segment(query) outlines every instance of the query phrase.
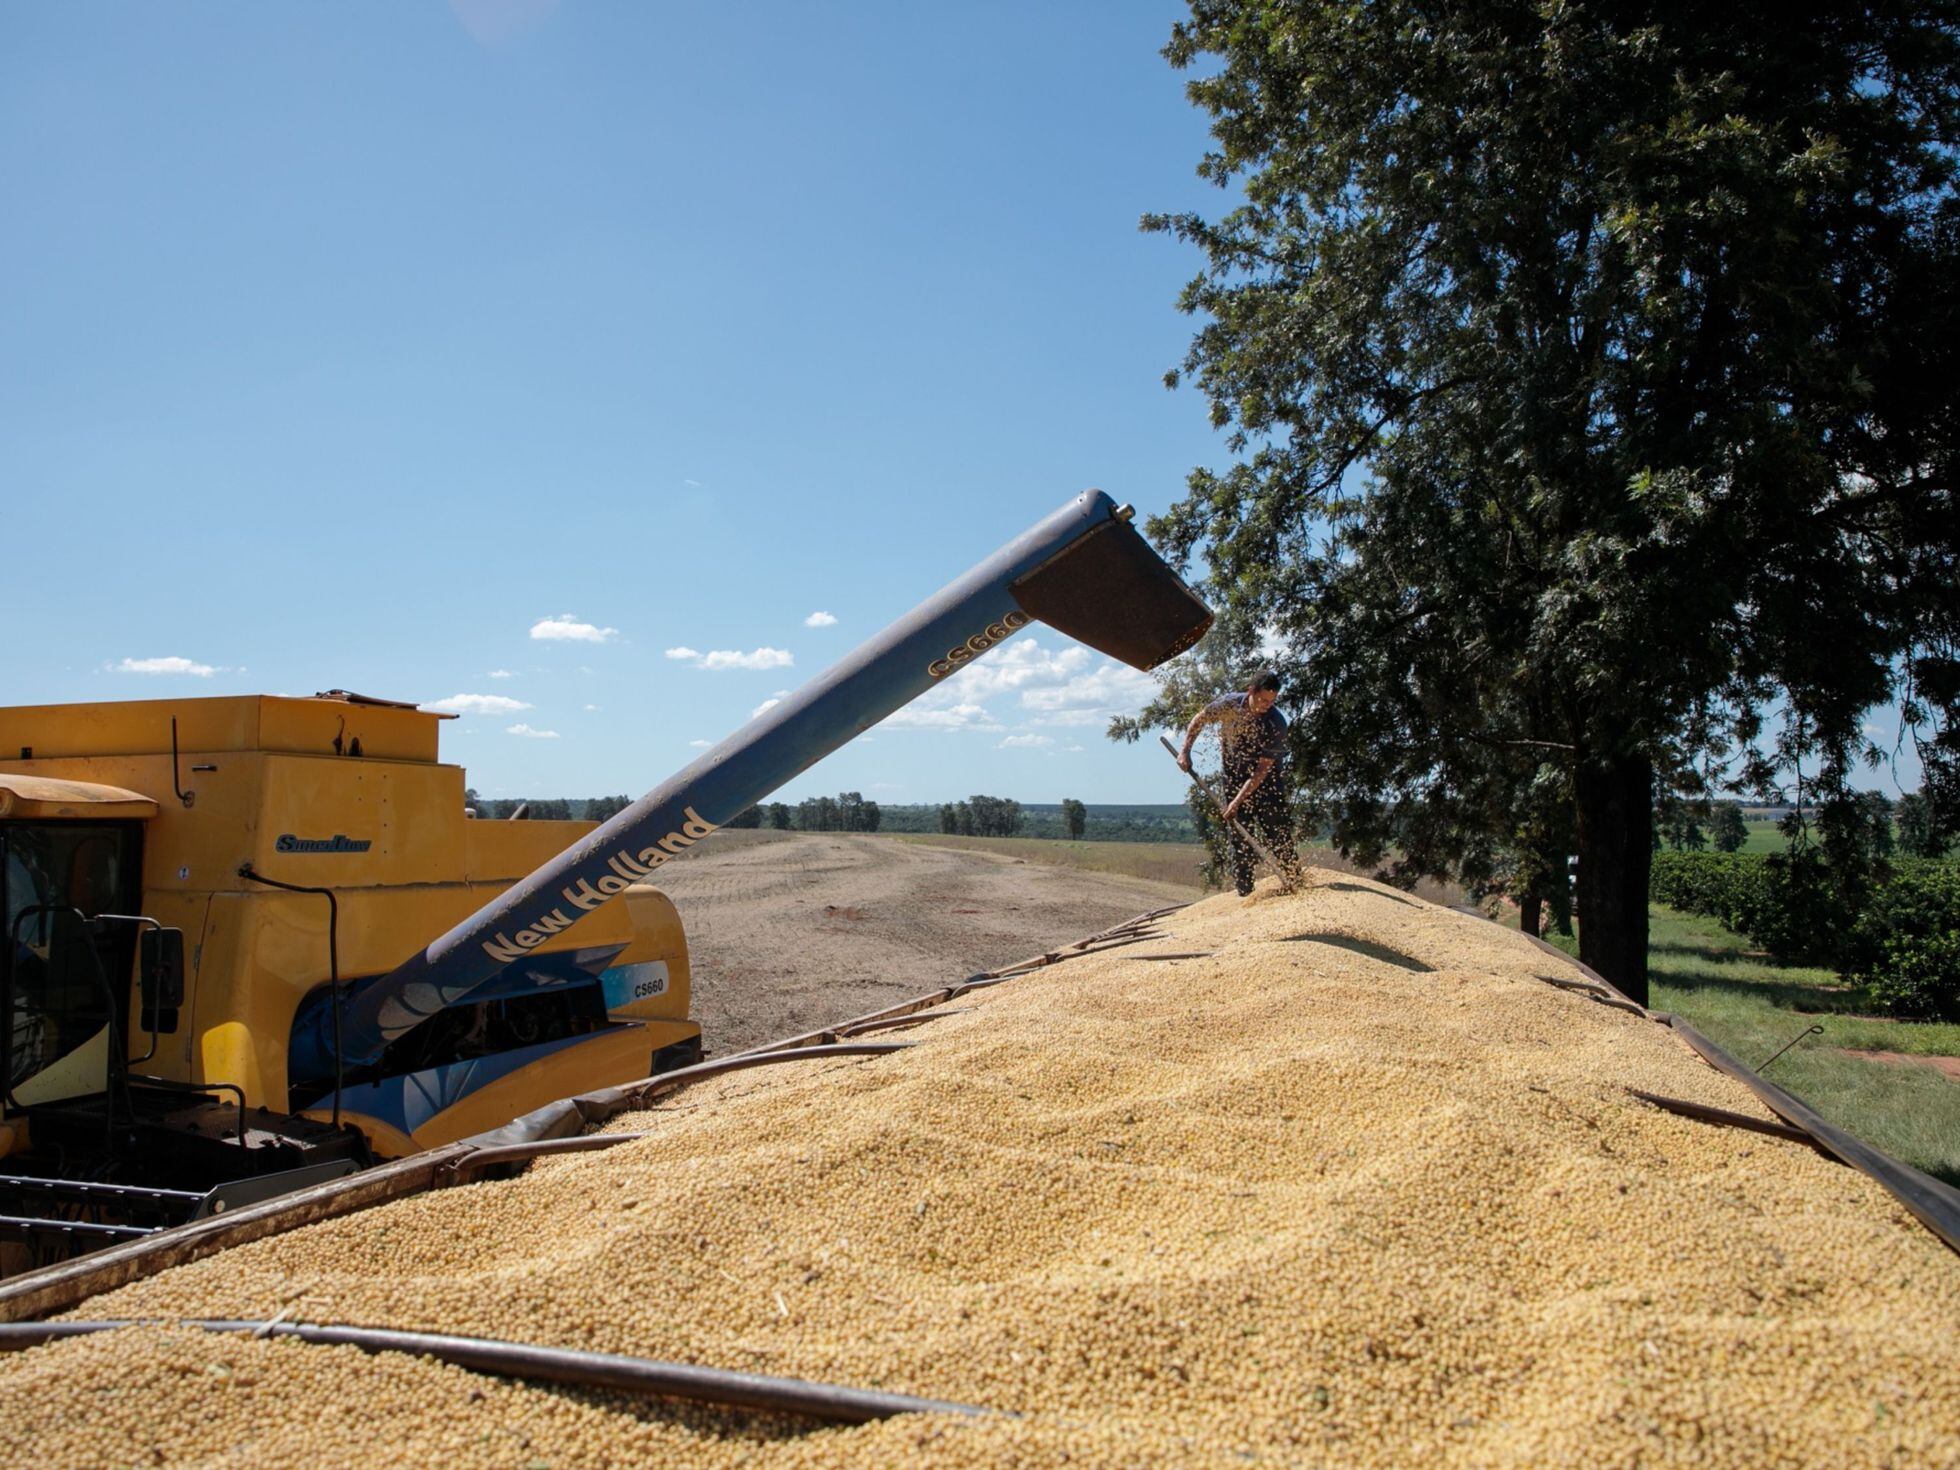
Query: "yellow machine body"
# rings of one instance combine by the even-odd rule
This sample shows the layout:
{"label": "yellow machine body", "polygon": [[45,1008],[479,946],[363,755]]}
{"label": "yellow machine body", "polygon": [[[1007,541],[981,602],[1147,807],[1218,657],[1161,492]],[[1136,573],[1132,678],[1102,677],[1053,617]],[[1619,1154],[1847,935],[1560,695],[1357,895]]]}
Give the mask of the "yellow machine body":
{"label": "yellow machine body", "polygon": [[[329,982],[329,904],[322,895],[270,889],[241,876],[243,869],[292,885],[332,890],[339,977],[345,986],[385,973],[592,828],[581,821],[474,821],[466,814],[462,768],[438,762],[439,716],[408,707],[327,697],[246,696],[0,709],[0,823],[122,823],[140,828],[140,914],[184,933],[185,995],[175,1015],[146,1010],[133,984],[121,1033],[133,1058],[156,1045],[140,1072],[174,1082],[241,1089],[248,1105],[325,1117],[326,1098],[295,1099],[288,1064],[296,1013]],[[690,978],[683,930],[672,903],[654,887],[638,884],[542,946],[536,958],[575,956],[605,968],[605,1018],[583,1034],[473,1057],[396,1087],[389,1103],[363,1112],[363,1089],[348,1089],[342,1117],[361,1126],[376,1154],[391,1157],[468,1136],[570,1094],[647,1075],[662,1059],[698,1051],[699,1027],[689,1019]],[[19,1104],[104,1088],[107,1028],[15,1088]],[[0,1123],[0,1154],[25,1143],[18,1116]],[[10,897],[10,924],[22,906]]]}

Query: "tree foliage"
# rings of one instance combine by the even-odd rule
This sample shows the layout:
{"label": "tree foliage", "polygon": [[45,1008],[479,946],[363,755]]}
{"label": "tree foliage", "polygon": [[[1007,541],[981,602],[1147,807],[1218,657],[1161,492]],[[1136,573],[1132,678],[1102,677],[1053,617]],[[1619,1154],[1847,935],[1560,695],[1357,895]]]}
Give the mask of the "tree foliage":
{"label": "tree foliage", "polygon": [[1702,823],[1707,811],[1701,804],[1674,798],[1663,803],[1657,817],[1656,845],[1664,838],[1667,847],[1675,851],[1701,852],[1709,846],[1709,836]]}
{"label": "tree foliage", "polygon": [[1898,847],[1908,856],[1925,859],[1937,859],[1944,856],[1950,844],[1948,834],[1936,822],[1931,803],[1920,793],[1903,794],[1896,807]]}
{"label": "tree foliage", "polygon": [[1023,824],[1023,811],[1017,800],[983,795],[975,795],[957,803],[943,804],[938,808],[940,832],[950,835],[981,836],[1012,836],[1019,832]]}
{"label": "tree foliage", "polygon": [[798,829],[808,831],[874,832],[880,829],[881,815],[878,803],[866,800],[860,792],[844,792],[835,797],[822,796],[804,800],[797,806],[795,824]]}
{"label": "tree foliage", "polygon": [[633,803],[631,797],[621,794],[612,796],[588,798],[582,805],[580,813],[584,820],[595,822],[604,822]]}
{"label": "tree foliage", "polygon": [[1711,815],[1710,836],[1713,847],[1720,853],[1735,853],[1740,851],[1748,840],[1748,832],[1741,806],[1731,800],[1714,803]]}
{"label": "tree foliage", "polygon": [[1017,834],[1021,829],[1023,822],[1022,808],[1018,800],[982,795],[972,795],[961,805],[971,814],[971,835],[1007,837]]}
{"label": "tree foliage", "polygon": [[1289,651],[1295,771],[1343,850],[1372,861],[1396,853],[1404,873],[1489,873],[1517,858],[1545,877],[1561,840],[1578,853],[1582,956],[1627,988],[1643,994],[1647,871],[1656,791],[1702,796],[1717,778],[1773,793],[1795,775],[1837,798],[1870,748],[1860,717],[1879,701],[1902,700],[1937,806],[1960,806],[1960,603],[1949,595],[1960,547],[1951,488],[1956,410],[1955,5],[1924,0],[1808,6],[1429,0],[1195,0],[1167,49],[1217,140],[1199,172],[1241,198],[1222,214],[1146,218],[1202,251],[1206,264],[1180,303],[1202,321],[1181,372],[1206,394],[1235,460],[1191,475],[1188,496],[1149,529],[1174,557],[1203,556],[1234,652],[1274,638]]}
{"label": "tree foliage", "polygon": [[480,820],[561,820],[588,819],[585,815],[591,799],[539,798],[497,798],[476,800],[473,804]]}
{"label": "tree foliage", "polygon": [[1061,804],[1061,814],[1066,835],[1069,840],[1079,840],[1083,838],[1087,822],[1087,809],[1084,803],[1071,798],[1064,798]]}

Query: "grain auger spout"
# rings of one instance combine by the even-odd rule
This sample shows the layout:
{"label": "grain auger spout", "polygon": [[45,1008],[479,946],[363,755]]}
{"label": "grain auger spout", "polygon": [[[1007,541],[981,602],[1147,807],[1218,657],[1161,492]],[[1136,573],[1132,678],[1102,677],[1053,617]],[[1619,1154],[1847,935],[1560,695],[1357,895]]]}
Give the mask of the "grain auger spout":
{"label": "grain auger spout", "polygon": [[[1099,490],[1078,495],[835,665],[509,889],[391,972],[361,987],[343,1002],[341,1031],[345,1065],[371,1065],[390,1042],[446,1008],[468,1003],[505,968],[801,773],[1026,625],[1038,621],[1138,669],[1150,669],[1192,646],[1212,622],[1210,612],[1130,524],[1130,512]],[[296,1070],[324,1076],[333,1070],[332,1012],[321,1004],[295,1034]]]}

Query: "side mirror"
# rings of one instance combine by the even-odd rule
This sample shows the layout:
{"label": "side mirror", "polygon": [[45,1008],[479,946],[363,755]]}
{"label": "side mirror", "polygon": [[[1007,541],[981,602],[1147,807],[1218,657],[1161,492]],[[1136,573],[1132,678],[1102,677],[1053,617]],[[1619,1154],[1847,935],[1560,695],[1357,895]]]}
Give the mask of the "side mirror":
{"label": "side mirror", "polygon": [[175,928],[149,928],[141,934],[139,956],[140,996],[145,1031],[173,1032],[177,1025],[177,1010],[183,1005],[185,994],[185,971],[183,931]]}

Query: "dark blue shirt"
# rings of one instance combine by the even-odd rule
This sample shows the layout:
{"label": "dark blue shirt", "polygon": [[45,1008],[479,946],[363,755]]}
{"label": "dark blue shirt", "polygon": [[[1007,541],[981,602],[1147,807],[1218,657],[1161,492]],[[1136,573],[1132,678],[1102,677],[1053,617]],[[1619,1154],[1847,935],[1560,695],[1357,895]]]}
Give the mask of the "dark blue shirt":
{"label": "dark blue shirt", "polygon": [[1265,759],[1282,760],[1285,755],[1287,722],[1275,705],[1262,714],[1251,712],[1248,693],[1238,692],[1223,696],[1206,706],[1199,718],[1201,725],[1219,724],[1225,764],[1234,767],[1250,767]]}

